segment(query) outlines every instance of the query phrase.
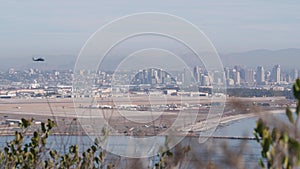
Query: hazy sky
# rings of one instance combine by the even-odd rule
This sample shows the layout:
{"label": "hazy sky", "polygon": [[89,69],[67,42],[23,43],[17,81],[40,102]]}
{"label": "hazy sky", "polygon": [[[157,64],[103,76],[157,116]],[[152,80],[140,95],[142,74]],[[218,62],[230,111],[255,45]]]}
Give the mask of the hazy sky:
{"label": "hazy sky", "polygon": [[168,13],[182,17],[197,25],[210,39],[220,53],[226,53],[243,51],[255,49],[271,49],[294,48],[300,48],[300,1],[272,1],[264,2],[260,0],[238,1],[227,0],[219,2],[213,1],[186,1],[182,0],[146,1],[139,0],[135,1],[76,1],[72,0],[68,1],[38,1],[28,0],[24,1],[10,0],[0,1],[0,57],[19,57],[41,55],[77,55],[86,40],[99,28],[113,19],[136,12],[163,12]]}

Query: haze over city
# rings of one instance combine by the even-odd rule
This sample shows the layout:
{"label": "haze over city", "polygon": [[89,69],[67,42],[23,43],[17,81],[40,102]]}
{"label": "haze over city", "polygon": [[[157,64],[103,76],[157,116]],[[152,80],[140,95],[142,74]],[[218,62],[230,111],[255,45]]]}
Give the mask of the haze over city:
{"label": "haze over city", "polygon": [[[296,1],[291,1],[285,2],[279,1],[265,2],[257,0],[244,2],[231,0],[224,2],[189,1],[188,3],[180,1],[153,1],[149,2],[133,1],[120,2],[114,1],[107,2],[91,1],[88,3],[84,3],[77,1],[67,1],[39,2],[30,0],[25,2],[13,1],[5,1],[1,2],[0,11],[1,21],[0,34],[1,38],[0,45],[0,58],[14,60],[30,58],[33,56],[62,57],[70,56],[77,57],[78,53],[85,42],[92,34],[102,26],[112,20],[125,15],[138,12],[163,12],[173,14],[184,18],[194,24],[206,34],[215,46],[218,52],[223,55],[261,49],[272,50],[277,50],[291,48],[300,48],[299,38],[300,40],[300,16],[299,12],[300,4]],[[265,60],[262,56],[261,61]]]}

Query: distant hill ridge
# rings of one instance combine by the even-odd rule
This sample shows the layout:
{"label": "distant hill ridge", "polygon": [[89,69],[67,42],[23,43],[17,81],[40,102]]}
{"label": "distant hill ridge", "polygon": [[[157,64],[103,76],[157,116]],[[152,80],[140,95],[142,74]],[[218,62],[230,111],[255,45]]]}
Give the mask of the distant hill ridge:
{"label": "distant hill ridge", "polygon": [[299,68],[300,70],[300,49],[294,48],[287,48],[289,49],[272,50],[262,49],[254,50],[238,53],[234,53],[222,55],[221,56],[222,61],[224,65],[245,65],[251,67],[256,67],[257,65],[261,65],[265,66],[270,67],[276,64],[280,64],[282,68],[288,69],[295,68]]}
{"label": "distant hill ridge", "polygon": [[[253,50],[244,52],[224,54],[220,54],[222,62],[224,66],[229,66],[240,65],[250,67],[255,67],[259,65],[262,65],[266,67],[271,67],[276,64],[280,64],[283,69],[289,69],[296,68],[300,69],[300,49],[296,48],[288,48],[286,49],[275,50],[261,49]],[[36,63],[32,61],[32,56],[25,57],[11,58],[2,58],[0,64],[0,70],[6,70],[9,68],[22,69],[33,68],[37,68],[46,70],[61,69],[73,69],[76,61],[77,56],[69,55],[50,55],[52,56],[42,55],[47,60],[43,63]],[[111,59],[106,66],[108,66],[114,62],[118,62],[118,59]],[[192,58],[188,64],[193,65],[193,60]],[[184,57],[189,57],[188,55],[184,55]]]}

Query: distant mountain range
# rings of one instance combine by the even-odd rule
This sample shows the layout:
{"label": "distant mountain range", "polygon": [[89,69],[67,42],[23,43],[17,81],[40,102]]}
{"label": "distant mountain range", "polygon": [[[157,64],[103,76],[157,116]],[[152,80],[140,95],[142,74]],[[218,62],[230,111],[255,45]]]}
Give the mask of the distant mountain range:
{"label": "distant mountain range", "polygon": [[233,53],[229,54],[221,55],[222,63],[223,61],[224,66],[241,65],[245,65],[251,67],[255,67],[259,65],[262,65],[267,67],[271,67],[275,65],[276,64],[280,64],[282,68],[287,69],[296,68],[300,69],[300,49],[294,48],[287,48],[289,49],[273,50],[261,49],[257,50],[253,50],[245,52],[239,53]]}
{"label": "distant mountain range", "polygon": [[[250,67],[255,67],[259,65],[263,65],[267,68],[270,68],[276,64],[280,64],[282,68],[287,69],[296,68],[300,69],[300,49],[294,48],[287,48],[289,49],[274,50],[260,49],[237,53],[224,54],[220,54],[224,66],[229,66],[240,65]],[[6,70],[9,68],[21,69],[34,68],[45,70],[55,69],[59,70],[64,69],[73,69],[76,61],[77,56],[67,55],[59,56],[55,55],[49,56],[45,55],[44,57],[46,61],[44,62],[33,62],[31,56],[27,57],[9,58],[2,58],[0,64],[0,70]],[[111,64],[116,64],[112,62],[118,62],[118,59],[112,60],[107,62],[107,65]],[[189,57],[188,55],[183,57]]]}

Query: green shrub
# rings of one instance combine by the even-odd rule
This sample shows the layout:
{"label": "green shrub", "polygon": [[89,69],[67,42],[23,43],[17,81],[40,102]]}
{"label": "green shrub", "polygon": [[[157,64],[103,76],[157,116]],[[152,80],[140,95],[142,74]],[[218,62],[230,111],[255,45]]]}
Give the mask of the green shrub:
{"label": "green shrub", "polygon": [[276,168],[290,169],[295,168],[300,165],[300,151],[299,134],[298,130],[299,126],[300,100],[300,79],[297,79],[293,87],[294,96],[297,100],[296,109],[294,113],[292,111],[288,106],[286,109],[286,115],[288,119],[289,123],[287,124],[280,124],[282,125],[275,124],[275,127],[270,127],[270,125],[265,121],[261,118],[257,121],[256,127],[254,130],[254,134],[258,143],[260,144],[261,148],[261,157],[259,161],[259,165],[263,168],[273,169]]}
{"label": "green shrub", "polygon": [[[78,145],[70,145],[68,153],[62,155],[58,153],[55,149],[46,149],[47,139],[51,133],[51,129],[56,126],[55,122],[49,119],[48,119],[47,123],[41,123],[41,128],[38,130],[33,132],[29,143],[24,142],[24,137],[29,134],[28,130],[32,123],[33,119],[28,120],[22,119],[19,125],[21,131],[15,131],[14,139],[6,144],[6,145],[0,153],[0,167],[9,169],[26,168],[59,168],[63,169],[68,168],[104,168],[104,160],[105,152],[98,146],[97,139],[93,145],[80,155]],[[114,165],[108,164],[105,168],[112,168]]]}

